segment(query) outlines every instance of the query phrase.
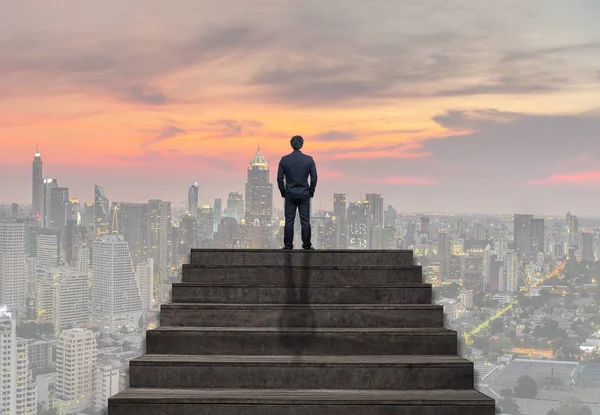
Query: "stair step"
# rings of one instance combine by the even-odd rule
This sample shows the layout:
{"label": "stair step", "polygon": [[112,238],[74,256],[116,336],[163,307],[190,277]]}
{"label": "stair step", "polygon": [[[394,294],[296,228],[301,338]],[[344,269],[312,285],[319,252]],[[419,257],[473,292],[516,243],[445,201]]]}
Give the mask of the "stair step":
{"label": "stair step", "polygon": [[264,389],[260,390],[246,389],[174,389],[128,388],[109,399],[109,415],[284,415],[484,415],[493,415],[495,411],[495,401],[475,390],[384,391],[380,390],[282,390]]}
{"label": "stair step", "polygon": [[334,385],[340,389],[370,389],[393,390],[416,389],[474,389],[474,374],[473,363],[457,356],[276,356],[146,355],[130,361],[130,386],[149,388],[228,388],[285,389],[325,389]]}
{"label": "stair step", "polygon": [[322,328],[310,327],[310,320],[305,328],[246,328],[224,327],[160,327],[147,332],[146,341],[147,354],[223,355],[402,355],[457,355],[457,332],[442,328]]}
{"label": "stair step", "polygon": [[161,305],[160,320],[161,326],[220,327],[305,327],[310,320],[317,327],[356,328],[396,328],[443,327],[444,316],[442,306],[433,304],[395,304],[391,305],[369,304],[216,304],[174,303]]}
{"label": "stair step", "polygon": [[304,266],[264,265],[196,265],[184,264],[182,268],[182,282],[194,282],[232,284],[242,283],[253,284],[304,284],[312,282],[335,284],[368,283],[422,283],[422,266],[404,265],[376,266],[368,265],[346,266],[326,266],[322,265]]}
{"label": "stair step", "polygon": [[293,250],[253,249],[191,249],[190,264],[195,265],[280,265],[293,266],[302,265],[306,266],[311,265],[347,266],[364,265],[413,265],[413,252],[409,250],[321,250],[305,251],[298,249]]}
{"label": "stair step", "polygon": [[312,284],[308,286],[256,284],[214,284],[192,283],[174,283],[172,289],[172,303],[254,303],[277,304],[350,304],[366,303],[371,304],[430,304],[432,300],[432,284],[417,283],[411,284],[374,284],[358,285]]}

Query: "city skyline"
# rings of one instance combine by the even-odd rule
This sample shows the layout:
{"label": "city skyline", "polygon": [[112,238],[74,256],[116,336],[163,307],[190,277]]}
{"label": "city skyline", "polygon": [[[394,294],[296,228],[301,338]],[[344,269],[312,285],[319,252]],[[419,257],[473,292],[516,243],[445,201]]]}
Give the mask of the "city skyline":
{"label": "city skyline", "polygon": [[0,124],[0,177],[11,179],[2,181],[2,202],[29,202],[30,157],[39,142],[47,177],[56,177],[82,200],[90,200],[92,184],[100,183],[115,200],[140,201],[158,197],[182,205],[190,182],[199,181],[201,205],[224,195],[221,189],[242,190],[245,166],[259,143],[271,166],[290,150],[288,138],[298,133],[306,138],[305,150],[318,162],[320,180],[313,206],[329,207],[332,193],[343,192],[352,200],[369,191],[385,194],[387,201],[403,211],[452,212],[529,212],[539,214],[578,211],[580,215],[595,215],[600,199],[600,165],[597,133],[600,129],[600,69],[594,59],[600,49],[600,30],[594,18],[600,11],[600,4],[586,0],[549,4],[540,0],[473,3],[458,0],[432,4],[356,2],[350,7],[340,2],[257,2],[246,5],[251,12],[239,14],[237,5],[180,1],[175,4],[120,2],[62,7],[60,13],[52,14],[55,6],[5,2],[3,11],[12,18],[0,29],[0,51],[6,63],[0,70],[2,120]]}

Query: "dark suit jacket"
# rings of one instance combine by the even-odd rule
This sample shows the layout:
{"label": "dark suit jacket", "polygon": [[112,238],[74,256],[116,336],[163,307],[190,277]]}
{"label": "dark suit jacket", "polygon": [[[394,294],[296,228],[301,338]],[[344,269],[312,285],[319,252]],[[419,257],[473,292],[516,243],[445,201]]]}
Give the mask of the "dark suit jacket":
{"label": "dark suit jacket", "polygon": [[[317,175],[316,166],[314,160],[311,156],[304,154],[299,150],[295,150],[286,156],[283,156],[279,164],[277,179],[278,186],[282,197],[286,197],[286,194],[295,199],[307,200],[313,197],[317,182]],[[310,175],[310,186],[307,182]]]}

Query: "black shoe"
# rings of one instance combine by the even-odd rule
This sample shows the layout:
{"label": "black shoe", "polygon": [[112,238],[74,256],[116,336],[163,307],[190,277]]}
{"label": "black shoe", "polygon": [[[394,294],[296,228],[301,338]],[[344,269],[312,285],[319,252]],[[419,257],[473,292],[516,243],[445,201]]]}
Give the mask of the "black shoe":
{"label": "black shoe", "polygon": [[314,247],[310,246],[312,247],[304,248],[302,249],[306,250],[315,250]]}
{"label": "black shoe", "polygon": [[280,249],[285,250],[291,250],[294,248],[283,247]]}

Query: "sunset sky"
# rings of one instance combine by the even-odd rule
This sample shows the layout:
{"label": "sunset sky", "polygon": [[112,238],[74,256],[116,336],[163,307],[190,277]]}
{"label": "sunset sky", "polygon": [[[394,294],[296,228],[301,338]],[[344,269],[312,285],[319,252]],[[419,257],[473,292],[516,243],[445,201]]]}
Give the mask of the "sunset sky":
{"label": "sunset sky", "polygon": [[[212,204],[215,197],[227,198],[228,191],[243,190],[248,164],[259,145],[269,163],[274,184],[279,158],[290,151],[289,138],[297,133],[305,137],[304,152],[315,157],[320,176],[313,207],[331,209],[333,192],[347,193],[349,202],[357,200],[366,192],[379,192],[400,211],[563,213],[600,216],[600,1],[596,0],[202,0],[70,0],[24,1],[0,0],[0,202],[31,203],[31,162],[38,143],[44,164],[44,176],[55,178],[83,202],[93,201],[94,184],[103,185],[111,201],[144,201],[157,197],[181,206],[193,181],[200,182],[200,204]],[[275,206],[283,205],[275,190]]]}

